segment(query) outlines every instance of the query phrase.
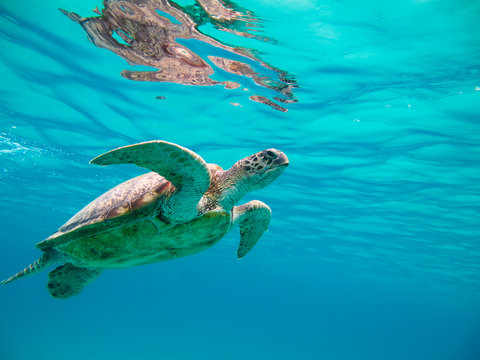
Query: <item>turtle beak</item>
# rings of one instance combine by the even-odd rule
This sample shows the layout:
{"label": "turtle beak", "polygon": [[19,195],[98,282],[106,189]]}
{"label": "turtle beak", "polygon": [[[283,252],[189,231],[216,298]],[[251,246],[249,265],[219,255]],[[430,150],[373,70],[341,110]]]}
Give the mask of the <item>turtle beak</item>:
{"label": "turtle beak", "polygon": [[287,156],[283,152],[276,150],[278,151],[278,155],[274,162],[275,165],[285,167],[289,165],[289,161]]}

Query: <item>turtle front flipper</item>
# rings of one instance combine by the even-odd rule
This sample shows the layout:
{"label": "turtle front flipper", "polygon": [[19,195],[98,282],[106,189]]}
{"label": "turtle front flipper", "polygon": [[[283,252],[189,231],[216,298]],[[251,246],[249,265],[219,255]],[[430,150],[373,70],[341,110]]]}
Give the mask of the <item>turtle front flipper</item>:
{"label": "turtle front flipper", "polygon": [[91,160],[91,164],[101,165],[122,164],[131,163],[157,173],[164,177],[176,187],[175,192],[161,205],[162,217],[166,220],[173,223],[186,222],[197,216],[196,206],[210,185],[210,176],[207,164],[199,155],[188,149],[179,145],[159,140],[156,140],[122,147],[108,152]]}
{"label": "turtle front flipper", "polygon": [[253,200],[243,205],[234,207],[233,210],[233,225],[239,224],[241,238],[238,250],[237,251],[237,256],[239,259],[245,256],[254,246],[262,235],[268,228],[271,218],[271,209],[264,203],[257,200]]}
{"label": "turtle front flipper", "polygon": [[96,279],[100,275],[101,271],[97,269],[89,269],[75,266],[69,263],[67,263],[58,267],[49,273],[49,280],[47,286],[49,291],[53,297],[63,299],[79,294],[83,289],[87,285]]}

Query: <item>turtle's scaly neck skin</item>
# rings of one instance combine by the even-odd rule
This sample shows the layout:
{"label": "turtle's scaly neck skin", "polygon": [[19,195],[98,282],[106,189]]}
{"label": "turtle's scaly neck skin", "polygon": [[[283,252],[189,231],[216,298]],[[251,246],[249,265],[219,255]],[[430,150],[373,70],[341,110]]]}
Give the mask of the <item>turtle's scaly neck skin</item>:
{"label": "turtle's scaly neck skin", "polygon": [[218,170],[212,175],[212,179],[210,187],[201,200],[198,207],[199,212],[203,213],[215,209],[221,209],[230,212],[235,204],[247,193],[254,190],[260,189],[268,185],[272,182],[281,174],[288,164],[288,159],[284,153],[275,149],[269,149],[257,153],[240,160],[229,169],[225,171]]}
{"label": "turtle's scaly neck skin", "polygon": [[226,211],[230,212],[234,205],[247,193],[251,190],[248,185],[249,185],[245,175],[241,168],[235,165],[227,171],[218,171],[215,178],[212,182],[212,187],[207,191],[206,195],[213,199],[216,204],[216,206]]}

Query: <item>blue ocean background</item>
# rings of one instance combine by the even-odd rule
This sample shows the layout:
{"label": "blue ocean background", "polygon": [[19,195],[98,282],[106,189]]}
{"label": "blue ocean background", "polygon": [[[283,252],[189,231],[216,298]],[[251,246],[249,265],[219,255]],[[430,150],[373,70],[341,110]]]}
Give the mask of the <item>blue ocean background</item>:
{"label": "blue ocean background", "polygon": [[293,90],[298,103],[289,104],[285,113],[247,99],[253,93],[273,97],[274,91],[255,85],[251,79],[227,73],[213,74],[243,84],[239,89],[227,90],[220,86],[199,86],[131,81],[120,76],[121,70],[137,68],[107,49],[98,48],[90,42],[82,28],[58,11],[58,7],[87,16],[95,16],[91,9],[102,6],[101,0],[0,1],[0,222],[1,226],[0,277],[6,278],[40,257],[34,245],[49,236],[82,207],[113,186],[143,172],[134,166],[95,167],[88,160],[112,148],[158,138],[185,146],[226,169],[242,157],[275,146],[289,155],[290,167],[273,184],[241,200],[259,199],[270,205],[274,215],[269,229],[251,252],[239,262],[236,257],[239,235],[236,228],[210,250],[177,260],[128,269],[106,271],[78,296],[63,301],[51,298],[46,288],[47,271],[0,288],[0,360],[167,359],[480,360],[480,26],[480,2],[472,0],[397,0],[340,1],[238,0],[238,4],[252,11],[262,20],[262,34],[276,40],[272,42],[236,37],[206,24],[198,28],[218,39],[257,49],[263,61],[291,74],[299,87]]}

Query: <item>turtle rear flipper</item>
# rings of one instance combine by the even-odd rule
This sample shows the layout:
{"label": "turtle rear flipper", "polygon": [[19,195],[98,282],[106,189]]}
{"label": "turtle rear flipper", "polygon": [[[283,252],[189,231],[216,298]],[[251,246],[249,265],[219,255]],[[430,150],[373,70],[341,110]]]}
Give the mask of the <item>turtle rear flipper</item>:
{"label": "turtle rear flipper", "polygon": [[75,266],[69,263],[67,263],[58,267],[49,273],[48,289],[53,297],[64,299],[79,294],[83,289],[87,285],[97,278],[100,275],[101,271],[97,269],[89,269]]}
{"label": "turtle rear flipper", "polygon": [[122,147],[112,150],[97,157],[90,161],[91,164],[99,165],[124,164],[131,163],[157,173],[165,178],[175,186],[176,190],[162,205],[162,216],[168,221],[173,223],[186,222],[197,216],[197,211],[196,207],[199,201],[210,186],[210,174],[207,164],[199,155],[188,149],[178,145],[164,141],[156,140]]}

